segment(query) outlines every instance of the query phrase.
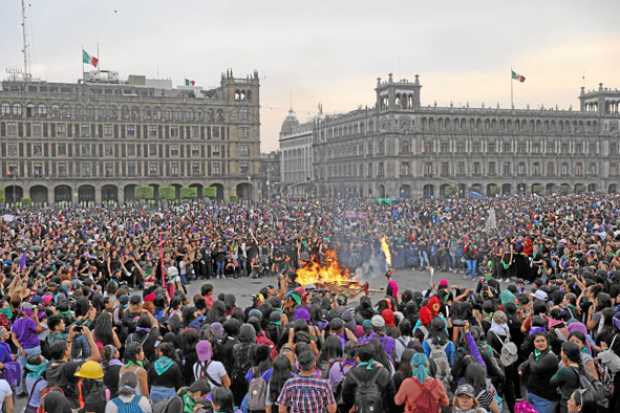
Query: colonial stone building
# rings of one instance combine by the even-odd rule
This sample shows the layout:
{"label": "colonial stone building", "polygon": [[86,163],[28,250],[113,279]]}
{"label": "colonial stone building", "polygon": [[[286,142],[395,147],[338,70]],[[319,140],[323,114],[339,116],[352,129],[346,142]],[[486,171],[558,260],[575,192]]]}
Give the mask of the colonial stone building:
{"label": "colonial stone building", "polygon": [[257,72],[243,78],[236,78],[230,69],[222,75],[219,87],[207,90],[191,86],[173,88],[170,80],[159,81],[147,79],[143,76],[130,76],[128,81],[120,82],[117,75],[105,72],[94,72],[78,83],[55,83],[40,81],[5,81],[0,84],[0,166],[2,173],[1,189],[7,202],[28,198],[37,203],[72,202],[133,201],[136,196],[136,186],[152,185],[157,198],[160,185],[173,185],[179,197],[181,186],[195,186],[200,197],[206,188],[212,186],[218,198],[227,199],[232,196],[244,199],[254,199],[258,194],[260,151],[259,77]]}
{"label": "colonial stone building", "polygon": [[580,90],[580,110],[560,110],[556,108],[519,109],[425,106],[421,104],[421,84],[417,74],[413,81],[394,79],[391,73],[387,81],[377,80],[375,106],[358,109],[345,114],[319,117],[313,123],[313,183],[321,195],[355,194],[367,197],[432,197],[476,193],[487,195],[519,193],[549,193],[594,191],[617,192],[620,184],[620,91],[603,87],[590,91]]}
{"label": "colonial stone building", "polygon": [[308,194],[312,180],[313,174],[313,148],[315,119],[304,123],[299,122],[292,108],[288,114],[282,125],[279,138],[279,144],[281,152],[281,189],[284,194],[292,196]]}

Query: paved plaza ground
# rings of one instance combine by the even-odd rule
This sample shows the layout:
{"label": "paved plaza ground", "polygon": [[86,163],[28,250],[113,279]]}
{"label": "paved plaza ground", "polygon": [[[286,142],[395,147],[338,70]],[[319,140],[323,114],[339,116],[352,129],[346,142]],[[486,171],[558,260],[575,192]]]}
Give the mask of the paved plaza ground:
{"label": "paved plaza ground", "polygon": [[[277,285],[277,281],[276,277],[269,277],[258,279],[245,278],[233,279],[213,280],[207,281],[201,280],[192,282],[188,287],[188,292],[190,296],[200,291],[200,286],[208,281],[215,286],[216,295],[222,292],[235,294],[237,298],[237,305],[244,307],[250,305],[252,301],[252,296],[256,294],[263,286],[272,285]],[[400,284],[401,292],[407,289],[414,291],[418,290],[421,291],[427,289],[430,285],[430,275],[428,271],[398,270],[394,272],[394,278]],[[474,287],[474,282],[464,279],[462,274],[446,273],[436,271],[433,278],[436,285],[440,278],[447,278],[451,286],[456,285],[466,287]],[[386,283],[386,277],[377,277],[369,281],[369,287],[373,290],[385,289]],[[370,294],[374,301],[383,296],[383,292],[374,291]]]}

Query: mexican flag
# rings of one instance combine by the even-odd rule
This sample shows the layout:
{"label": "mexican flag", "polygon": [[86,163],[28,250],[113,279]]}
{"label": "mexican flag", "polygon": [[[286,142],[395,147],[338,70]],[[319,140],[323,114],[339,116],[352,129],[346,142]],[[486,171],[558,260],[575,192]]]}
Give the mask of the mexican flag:
{"label": "mexican flag", "polygon": [[525,76],[519,74],[513,70],[511,70],[511,76],[513,80],[517,80],[522,83],[526,80]]}
{"label": "mexican flag", "polygon": [[99,60],[97,57],[89,55],[85,50],[82,50],[82,56],[83,64],[89,64],[93,66],[93,67],[97,67]]}
{"label": "mexican flag", "polygon": [[185,79],[184,82],[186,87],[194,87],[196,83],[196,81],[195,80]]}

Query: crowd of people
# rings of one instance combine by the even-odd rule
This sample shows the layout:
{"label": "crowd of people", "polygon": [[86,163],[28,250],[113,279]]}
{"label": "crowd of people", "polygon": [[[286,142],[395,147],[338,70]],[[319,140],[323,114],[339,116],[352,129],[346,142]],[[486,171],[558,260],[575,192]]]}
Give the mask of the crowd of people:
{"label": "crowd of people", "polygon": [[[274,201],[258,203],[189,203],[162,210],[141,208],[41,209],[6,211],[0,222],[0,408],[9,413],[22,403],[27,413],[134,413],[255,412],[305,413],[340,412],[577,413],[620,411],[620,243],[620,195],[585,194],[553,197],[525,196],[492,199],[402,200],[389,204],[361,199]],[[350,300],[335,291],[297,283],[296,270],[312,261],[324,262],[335,250],[341,265],[363,280],[385,275],[386,291]],[[234,291],[219,291],[217,280],[226,277],[268,277],[247,307],[238,303]],[[398,279],[417,269],[433,271],[437,283],[419,290],[399,289]],[[453,286],[444,275],[453,271],[472,281],[473,289]],[[387,269],[380,242],[387,236],[393,265]],[[189,294],[196,282],[200,286],[197,294]]]}

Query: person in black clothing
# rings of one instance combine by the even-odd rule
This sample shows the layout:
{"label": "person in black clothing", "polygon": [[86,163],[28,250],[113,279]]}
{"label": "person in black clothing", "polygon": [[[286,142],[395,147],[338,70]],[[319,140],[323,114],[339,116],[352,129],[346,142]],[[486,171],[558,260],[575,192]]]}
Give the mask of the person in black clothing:
{"label": "person in black clothing", "polygon": [[152,403],[156,403],[162,400],[167,399],[176,395],[176,391],[184,384],[183,375],[180,367],[175,357],[175,347],[169,343],[162,343],[157,349],[158,359],[148,368],[148,379],[151,386],[150,399]]}
{"label": "person in black clothing", "polygon": [[395,391],[393,382],[391,379],[389,370],[374,360],[375,354],[371,345],[367,344],[359,348],[357,354],[359,361],[358,365],[350,370],[344,380],[342,390],[342,397],[344,404],[344,411],[350,411],[355,404],[355,396],[358,383],[367,382],[374,378],[382,399],[382,409],[379,411],[392,411]]}
{"label": "person in black clothing", "polygon": [[518,368],[518,373],[524,380],[528,393],[528,401],[541,413],[551,413],[555,410],[559,397],[555,389],[549,385],[550,380],[557,370],[559,363],[556,355],[551,353],[546,334],[542,333],[537,333],[532,337],[534,349],[527,360],[524,361]]}
{"label": "person in black clothing", "polygon": [[560,413],[568,413],[567,403],[573,393],[580,385],[579,381],[580,351],[578,346],[574,343],[566,341],[562,346],[560,367],[550,380],[549,385],[558,389],[560,396]]}

